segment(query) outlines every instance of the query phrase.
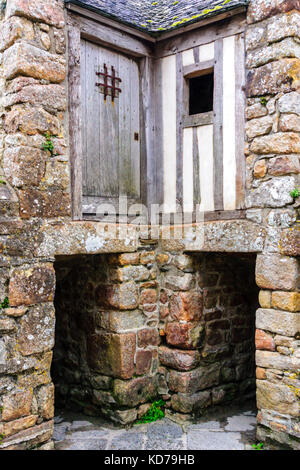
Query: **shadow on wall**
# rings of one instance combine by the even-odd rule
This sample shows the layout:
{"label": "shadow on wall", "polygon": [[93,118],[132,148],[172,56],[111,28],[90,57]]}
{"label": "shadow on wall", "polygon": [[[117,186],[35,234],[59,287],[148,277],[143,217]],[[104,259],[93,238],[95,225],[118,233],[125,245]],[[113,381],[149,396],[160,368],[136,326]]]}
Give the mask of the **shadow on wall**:
{"label": "shadow on wall", "polygon": [[219,405],[223,406],[232,403],[240,404],[255,397],[255,313],[258,306],[258,289],[255,283],[255,255],[216,254],[162,255],[155,252],[145,252],[120,255],[101,255],[58,258],[55,264],[57,286],[55,299],[56,317],[56,341],[52,370],[52,375],[56,390],[56,407],[70,409],[92,415],[102,414],[115,421],[125,424],[133,421],[145,411],[149,403],[160,395],[166,403],[168,417],[175,417],[179,414],[198,416]]}

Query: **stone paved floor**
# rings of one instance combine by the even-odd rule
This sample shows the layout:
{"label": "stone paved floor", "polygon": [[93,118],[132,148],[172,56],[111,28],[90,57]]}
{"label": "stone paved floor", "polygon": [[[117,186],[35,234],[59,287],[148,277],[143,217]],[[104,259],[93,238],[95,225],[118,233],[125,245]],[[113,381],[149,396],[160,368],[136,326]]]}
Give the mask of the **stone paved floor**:
{"label": "stone paved floor", "polygon": [[221,412],[217,415],[199,419],[196,423],[180,425],[168,419],[149,424],[135,425],[128,430],[114,425],[100,418],[93,418],[65,411],[59,412],[55,418],[55,431],[54,435],[55,449],[60,450],[250,450],[252,445],[255,441],[256,412],[251,408],[242,411],[234,410]]}

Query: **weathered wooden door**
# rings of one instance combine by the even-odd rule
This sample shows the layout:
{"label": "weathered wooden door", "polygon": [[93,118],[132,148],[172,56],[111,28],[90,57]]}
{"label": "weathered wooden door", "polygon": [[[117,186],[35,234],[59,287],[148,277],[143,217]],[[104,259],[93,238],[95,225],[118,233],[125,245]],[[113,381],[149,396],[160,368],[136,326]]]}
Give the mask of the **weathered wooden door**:
{"label": "weathered wooden door", "polygon": [[[81,41],[81,87],[82,111],[83,199],[83,214],[95,214],[97,206],[102,203],[111,203],[116,207],[120,196],[126,195],[131,203],[140,201],[140,112],[140,91],[139,68],[137,63],[134,59],[85,40]],[[115,80],[115,86],[122,91],[115,91],[116,96],[112,98],[112,88],[107,88],[108,95],[105,100],[104,87],[95,85],[106,81],[104,75],[97,75],[97,72],[104,73],[106,66],[108,75],[112,75],[114,69],[116,77],[122,80]],[[113,87],[113,80],[108,76],[107,84]]]}

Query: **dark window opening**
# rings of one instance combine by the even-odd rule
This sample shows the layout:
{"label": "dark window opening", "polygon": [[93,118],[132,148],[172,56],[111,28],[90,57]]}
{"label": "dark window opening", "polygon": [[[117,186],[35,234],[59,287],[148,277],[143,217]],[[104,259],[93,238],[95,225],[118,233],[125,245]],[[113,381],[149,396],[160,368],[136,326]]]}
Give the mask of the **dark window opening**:
{"label": "dark window opening", "polygon": [[214,80],[214,72],[208,74],[189,79],[189,90],[190,94],[189,99],[189,115],[193,115],[213,111]]}

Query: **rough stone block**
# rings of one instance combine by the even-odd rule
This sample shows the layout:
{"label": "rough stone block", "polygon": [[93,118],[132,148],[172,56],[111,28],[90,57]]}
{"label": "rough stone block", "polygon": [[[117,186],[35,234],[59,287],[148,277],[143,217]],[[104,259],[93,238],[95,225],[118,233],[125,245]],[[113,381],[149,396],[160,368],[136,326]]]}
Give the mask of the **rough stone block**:
{"label": "rough stone block", "polygon": [[54,416],[54,386],[53,384],[49,384],[47,385],[41,386],[38,390],[37,395],[39,415],[43,417],[46,420],[52,419]]}
{"label": "rough stone block", "polygon": [[168,323],[166,329],[167,342],[169,345],[184,349],[196,349],[200,344],[202,340],[204,330],[203,326],[196,323],[181,323],[175,322],[173,323]]}
{"label": "rough stone block", "polygon": [[132,330],[140,328],[144,325],[145,318],[140,310],[134,310],[130,311],[126,311],[118,312],[120,311],[102,312],[96,313],[96,325],[104,329],[117,333],[121,333],[127,330]]}
{"label": "rough stone block", "polygon": [[259,302],[261,307],[264,308],[271,308],[271,297],[272,293],[270,291],[266,291],[262,290],[259,294]]}
{"label": "rough stone block", "polygon": [[300,132],[300,116],[293,114],[289,115],[285,114],[280,117],[279,124],[279,129],[284,132]]}
{"label": "rough stone block", "polygon": [[29,305],[41,302],[48,302],[53,301],[55,286],[55,274],[53,266],[50,262],[27,268],[16,268],[12,274],[9,285],[9,301],[11,306],[13,307],[21,305]]}
{"label": "rough stone block", "polygon": [[256,272],[256,284],[263,289],[280,290],[288,291],[295,290],[299,287],[299,263],[297,259],[278,255],[257,255]]}
{"label": "rough stone block", "polygon": [[197,292],[180,292],[182,293],[177,293],[172,296],[170,302],[170,316],[173,320],[182,321],[196,321],[200,319],[202,315],[203,307],[203,301],[202,294]]}
{"label": "rough stone block", "polygon": [[272,307],[277,308],[282,310],[286,310],[292,312],[299,312],[300,310],[300,294],[297,292],[282,292],[278,291],[272,293]]}
{"label": "rough stone block", "polygon": [[41,191],[33,188],[19,191],[20,205],[20,216],[24,219],[29,219],[32,217],[36,217],[47,218],[69,216],[71,215],[71,205],[70,194],[64,192],[55,188],[50,188],[45,191]]}
{"label": "rough stone block", "polygon": [[155,328],[151,328],[147,329],[143,329],[139,331],[137,336],[138,338],[138,345],[140,348],[144,348],[150,346],[158,346],[160,342],[160,338],[158,330]]}
{"label": "rough stone block", "polygon": [[6,15],[7,17],[14,16],[23,16],[32,20],[42,22],[58,28],[62,28],[65,24],[64,19],[64,12],[62,6],[55,0],[29,0],[7,0]]}
{"label": "rough stone block", "polygon": [[271,94],[273,95],[277,93],[294,91],[299,87],[300,71],[300,61],[296,57],[291,59],[282,59],[270,63],[249,71],[247,77],[247,85],[246,89],[248,97],[262,96]]}
{"label": "rough stone block", "polygon": [[279,178],[275,177],[270,180],[261,182],[258,187],[249,191],[246,200],[246,204],[248,208],[257,207],[273,207],[275,208],[282,207],[293,202],[293,198],[291,197],[290,192],[294,190],[296,186],[295,178],[291,176],[286,176]]}
{"label": "rough stone block", "polygon": [[4,99],[4,107],[10,107],[17,104],[28,103],[35,106],[43,106],[44,109],[49,112],[65,111],[67,102],[65,90],[63,86],[55,84],[45,85],[40,85],[38,84],[24,86],[17,92],[6,95]]}
{"label": "rough stone block", "polygon": [[187,273],[182,276],[170,274],[167,275],[165,280],[165,284],[166,288],[171,289],[177,291],[186,291],[190,290],[193,286],[194,282],[194,278],[192,274]]}
{"label": "rough stone block", "polygon": [[174,394],[171,399],[171,405],[172,409],[178,412],[185,413],[195,413],[193,414],[201,413],[201,410],[205,409],[211,405],[211,392],[207,391],[197,393],[193,394],[181,394],[183,393]]}
{"label": "rough stone block", "polygon": [[216,405],[224,403],[229,403],[233,401],[236,397],[238,394],[238,385],[236,384],[226,384],[219,387],[213,389],[212,394],[212,401],[213,405]]}
{"label": "rough stone block", "polygon": [[141,293],[141,304],[143,305],[150,304],[154,304],[157,302],[158,298],[158,294],[156,289],[144,289]]}
{"label": "rough stone block", "polygon": [[280,413],[292,416],[299,416],[300,409],[298,400],[295,394],[289,387],[284,385],[271,383],[266,381],[257,380],[257,407],[260,409],[274,410]]}
{"label": "rough stone block", "polygon": [[299,115],[300,115],[300,94],[297,92],[291,92],[293,93],[289,93],[285,94],[279,98],[278,103],[278,109],[280,113],[293,113]]}
{"label": "rough stone block", "polygon": [[149,373],[151,368],[152,362],[152,351],[140,350],[141,351],[137,351],[136,358],[136,374],[139,375],[143,375]]}
{"label": "rough stone block", "polygon": [[279,334],[293,337],[299,332],[300,328],[300,322],[298,313],[288,312],[270,309],[258,309],[256,315],[256,328]]}
{"label": "rough stone block", "polygon": [[269,369],[276,369],[280,371],[282,370],[285,371],[289,370],[294,371],[299,371],[300,360],[296,357],[286,356],[281,354],[277,352],[273,352],[257,350],[256,353],[256,363],[258,367]]}
{"label": "rough stone block", "polygon": [[[33,186],[38,186],[40,183],[45,171],[45,164],[42,151],[38,149],[34,149],[30,147],[23,146],[21,147],[8,148],[4,153],[3,158],[3,162],[5,174],[12,186],[20,187],[24,185]],[[35,171],[31,171],[34,167]]]}
{"label": "rough stone block", "polygon": [[261,330],[257,329],[255,339],[256,349],[263,350],[275,351],[275,343],[272,336],[268,334]]}
{"label": "rough stone block", "polygon": [[286,15],[278,15],[274,17],[269,19],[266,26],[266,38],[269,43],[278,41],[286,37],[300,37],[300,12],[295,10]]}
{"label": "rough stone block", "polygon": [[194,368],[199,364],[200,356],[199,351],[184,351],[163,346],[159,347],[159,358],[162,365],[181,371],[188,371]]}
{"label": "rough stone block", "polygon": [[169,376],[169,380],[168,384],[171,391],[183,393],[195,393],[199,391],[219,384],[220,372],[220,367],[218,363],[198,368],[188,372],[179,372],[174,370],[170,370]]}
{"label": "rough stone block", "polygon": [[255,137],[260,136],[267,134],[269,134],[272,129],[273,125],[273,118],[270,116],[264,116],[264,117],[252,119],[246,123],[246,133],[247,137],[251,140]]}
{"label": "rough stone block", "polygon": [[19,75],[24,75],[34,78],[48,80],[54,83],[60,83],[66,78],[66,66],[65,59],[61,57],[48,52],[26,43],[16,43],[4,52],[3,57],[4,74],[6,79],[11,79]]}
{"label": "rough stone block", "polygon": [[121,282],[132,281],[143,281],[148,280],[150,276],[150,272],[146,267],[142,266],[124,266],[126,267],[118,268],[116,271],[113,276],[113,279],[115,279]]}
{"label": "rough stone block", "polygon": [[11,391],[9,395],[5,395],[3,398],[2,421],[12,421],[27,415],[30,415],[33,394],[32,390],[21,390],[13,392]]}
{"label": "rough stone block", "polygon": [[260,160],[259,160],[255,163],[254,168],[253,174],[255,178],[264,178],[265,174],[266,175],[268,167],[267,168],[266,160],[264,159]]}
{"label": "rough stone block", "polygon": [[270,175],[274,176],[278,176],[292,174],[299,174],[300,170],[299,157],[295,155],[291,155],[289,156],[283,156],[269,159],[268,166],[268,171]]}
{"label": "rough stone block", "polygon": [[9,437],[19,432],[29,428],[35,425],[38,417],[37,415],[31,415],[29,416],[5,423],[0,423],[0,434],[2,434],[6,437]]}
{"label": "rough stone block", "polygon": [[55,311],[52,304],[43,304],[41,305],[30,308],[27,314],[21,318],[20,324],[20,328],[17,339],[18,339],[19,349],[23,356],[27,356],[32,354],[39,353],[52,349],[54,345]]}
{"label": "rough stone block", "polygon": [[54,425],[53,420],[42,423],[38,426],[34,426],[28,429],[21,431],[14,435],[4,439],[0,445],[0,449],[11,450],[24,450],[31,449],[35,446],[48,441],[52,437]]}
{"label": "rough stone block", "polygon": [[134,373],[134,360],[136,348],[136,334],[131,333],[123,334],[115,334],[103,332],[98,333],[90,336],[87,342],[87,357],[89,365],[93,370],[105,375],[127,379],[131,378]]}
{"label": "rough stone block", "polygon": [[56,189],[67,190],[70,184],[70,168],[67,162],[59,162],[53,159],[52,161],[46,163],[46,169],[43,181],[47,187],[55,187]]}
{"label": "rough stone block", "polygon": [[96,301],[99,306],[106,306],[117,309],[126,310],[131,310],[135,309],[138,305],[138,290],[136,284],[132,281],[118,285],[106,286],[99,286],[96,291]]}
{"label": "rough stone block", "polygon": [[34,28],[32,23],[24,18],[13,17],[10,18],[1,25],[0,36],[0,52],[2,52],[6,49],[13,45],[17,40],[23,37],[27,40],[34,40]]}
{"label": "rough stone block", "polygon": [[248,10],[247,20],[249,24],[255,23],[279,14],[286,13],[292,10],[300,10],[300,4],[299,0],[256,0],[250,3]]}
{"label": "rough stone block", "polygon": [[280,59],[285,57],[294,58],[300,58],[300,47],[298,43],[291,38],[286,38],[280,42],[265,46],[256,50],[248,52],[246,63],[248,68],[253,68],[261,66],[269,62]]}
{"label": "rough stone block", "polygon": [[129,381],[115,380],[114,385],[113,395],[115,399],[120,406],[133,407],[151,400],[156,397],[157,393],[157,385],[155,379],[152,377],[141,377],[139,378],[135,378]]}
{"label": "rough stone block", "polygon": [[300,153],[300,136],[296,133],[277,133],[266,136],[258,137],[254,139],[250,146],[251,153],[259,154],[279,154]]}
{"label": "rough stone block", "polygon": [[265,25],[257,25],[249,27],[246,30],[246,50],[248,51],[252,49],[254,49],[263,45],[266,43],[266,39],[267,33]]}
{"label": "rough stone block", "polygon": [[47,112],[41,108],[24,109],[20,107],[16,107],[6,115],[5,120],[4,126],[7,133],[16,133],[19,131],[29,135],[34,135],[38,133],[48,133],[52,135],[56,135],[60,133],[61,122],[54,116]]}

